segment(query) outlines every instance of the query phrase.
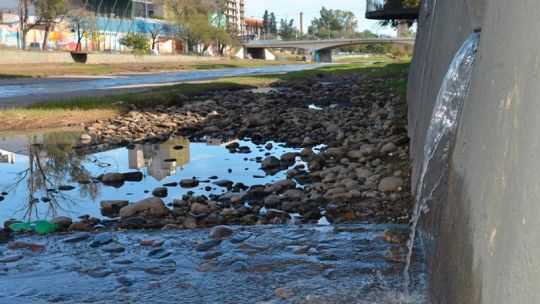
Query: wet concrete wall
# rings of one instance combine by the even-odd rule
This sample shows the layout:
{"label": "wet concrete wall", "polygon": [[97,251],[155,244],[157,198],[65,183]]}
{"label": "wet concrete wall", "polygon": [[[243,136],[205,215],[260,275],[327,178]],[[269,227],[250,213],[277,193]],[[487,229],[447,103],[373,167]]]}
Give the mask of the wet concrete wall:
{"label": "wet concrete wall", "polygon": [[538,303],[540,299],[540,179],[540,76],[540,36],[537,32],[540,27],[540,3],[535,1],[517,0],[511,1],[501,0],[485,1],[423,0],[418,37],[409,80],[409,131],[411,136],[416,178],[422,161],[422,150],[434,103],[443,77],[454,54],[472,30],[481,26],[482,32],[476,65],[463,111],[455,144],[450,154],[449,171],[446,186],[440,189],[430,204],[430,212],[421,220],[422,237],[425,242],[428,261],[429,303]]}

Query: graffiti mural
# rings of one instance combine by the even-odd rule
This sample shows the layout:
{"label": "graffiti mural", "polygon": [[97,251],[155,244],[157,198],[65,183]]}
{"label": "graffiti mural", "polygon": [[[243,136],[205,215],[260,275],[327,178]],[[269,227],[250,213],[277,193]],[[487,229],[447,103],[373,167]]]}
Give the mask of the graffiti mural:
{"label": "graffiti mural", "polygon": [[[179,48],[174,39],[175,30],[173,26],[162,21],[158,20],[138,18],[130,19],[97,17],[95,21],[97,30],[91,33],[85,33],[82,38],[79,51],[102,52],[122,52],[129,51],[120,45],[120,39],[130,33],[138,33],[149,35],[148,29],[155,27],[157,23],[163,30],[159,37],[157,45],[157,50],[161,53],[173,53]],[[65,21],[57,23],[49,35],[49,39],[47,43],[47,50],[77,51],[77,44],[78,38],[76,32],[76,27],[72,21]],[[18,15],[12,14],[0,14],[0,45],[7,47],[20,48],[21,41],[18,20]],[[43,42],[44,30],[38,26],[34,29],[30,30],[27,34],[27,46],[33,49],[41,46]]]}

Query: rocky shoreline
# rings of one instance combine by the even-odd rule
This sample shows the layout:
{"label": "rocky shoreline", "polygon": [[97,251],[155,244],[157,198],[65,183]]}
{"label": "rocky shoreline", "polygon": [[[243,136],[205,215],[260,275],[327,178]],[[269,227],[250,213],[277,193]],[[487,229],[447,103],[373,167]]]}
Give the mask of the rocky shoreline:
{"label": "rocky shoreline", "polygon": [[[63,230],[78,231],[89,231],[102,228],[121,229],[188,229],[226,225],[281,224],[293,221],[291,214],[297,214],[297,223],[317,223],[323,216],[329,223],[408,223],[411,204],[409,160],[405,102],[401,95],[384,87],[384,82],[399,80],[400,76],[369,78],[361,74],[321,75],[312,78],[293,81],[282,81],[267,89],[210,92],[189,98],[177,96],[182,106],[134,109],[125,115],[112,118],[108,121],[94,121],[85,126],[86,133],[81,136],[81,148],[87,148],[99,145],[120,145],[129,147],[139,143],[163,141],[172,136],[183,136],[198,140],[209,136],[223,140],[236,139],[248,139],[262,148],[272,149],[270,141],[286,143],[289,147],[304,148],[298,153],[286,153],[279,157],[269,156],[258,161],[267,173],[285,170],[287,178],[270,184],[248,186],[234,181],[210,177],[211,182],[228,190],[224,195],[197,195],[193,193],[176,198],[168,207],[162,199],[167,196],[167,185],[154,190],[152,196],[130,205],[128,201],[101,201],[102,214],[113,219],[108,220],[86,217],[74,222],[66,217],[55,218],[53,222],[61,225]],[[138,178],[136,173],[108,174],[95,178],[107,186]],[[202,181],[194,179],[178,180],[178,187],[195,188]],[[226,147],[232,153],[251,153],[234,141]],[[300,158],[304,164],[294,165]]]}

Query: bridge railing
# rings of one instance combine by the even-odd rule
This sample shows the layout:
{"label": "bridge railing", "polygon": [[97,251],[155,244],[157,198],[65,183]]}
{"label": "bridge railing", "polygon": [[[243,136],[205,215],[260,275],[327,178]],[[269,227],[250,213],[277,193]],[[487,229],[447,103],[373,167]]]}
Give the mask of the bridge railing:
{"label": "bridge railing", "polygon": [[420,0],[367,0],[366,17],[367,19],[388,20],[417,19],[418,17],[420,6]]}

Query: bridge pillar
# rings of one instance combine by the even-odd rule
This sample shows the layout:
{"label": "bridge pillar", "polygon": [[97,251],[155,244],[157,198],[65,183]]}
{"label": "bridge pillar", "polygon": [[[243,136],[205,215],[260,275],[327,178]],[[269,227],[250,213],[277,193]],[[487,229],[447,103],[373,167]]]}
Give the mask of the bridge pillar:
{"label": "bridge pillar", "polygon": [[246,48],[245,55],[250,55],[252,59],[272,60],[276,60],[276,58],[274,54],[270,52],[270,50],[266,48]]}
{"label": "bridge pillar", "polygon": [[332,62],[333,60],[332,55],[332,51],[330,50],[316,50],[318,51],[314,51],[312,60],[315,62]]}

